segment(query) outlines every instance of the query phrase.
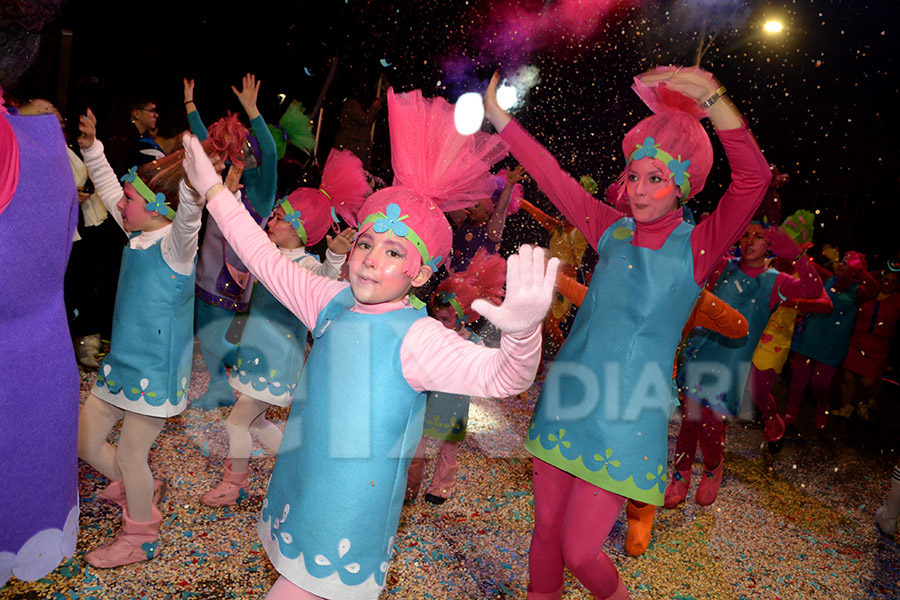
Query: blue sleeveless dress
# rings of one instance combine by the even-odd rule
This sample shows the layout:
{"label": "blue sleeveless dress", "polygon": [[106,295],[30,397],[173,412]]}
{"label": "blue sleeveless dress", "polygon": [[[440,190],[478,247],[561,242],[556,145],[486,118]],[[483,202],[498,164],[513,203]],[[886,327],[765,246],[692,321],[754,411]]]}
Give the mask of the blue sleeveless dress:
{"label": "blue sleeveless dress", "polygon": [[606,229],[596,247],[600,258],[586,296],[570,332],[546,378],[526,437],[525,448],[534,456],[589,483],[638,501],[662,506],[666,484],[667,428],[675,400],[672,382],[672,366],[682,329],[701,291],[694,279],[691,234],[693,226],[681,222],[657,251],[632,245],[635,221],[625,217]]}
{"label": "blue sleeveless dress", "polygon": [[135,249],[127,245],[123,251],[113,323],[110,352],[104,359],[92,392],[99,398],[121,409],[149,416],[166,418],[179,414],[187,407],[187,391],[190,379],[193,341],[194,270],[188,277],[172,270],[162,257],[160,240],[147,249]]}
{"label": "blue sleeveless dress", "polygon": [[234,366],[229,379],[232,388],[253,398],[278,406],[289,406],[293,398],[303,366],[307,334],[307,329],[299,319],[279,302],[258,280],[254,285],[247,320],[242,333]]}
{"label": "blue sleeveless dress", "polygon": [[748,324],[749,334],[743,338],[731,339],[710,330],[702,329],[688,340],[684,349],[685,359],[678,371],[677,380],[679,387],[685,395],[721,414],[733,416],[739,411],[753,355],[757,344],[773,312],[769,308],[769,300],[779,272],[769,268],[755,277],[749,276],[738,267],[738,260],[732,259],[727,264],[714,287],[713,293],[744,316]]}
{"label": "blue sleeveless dress", "polygon": [[378,599],[385,581],[404,496],[409,463],[421,437],[426,395],[411,388],[403,377],[400,361],[400,346],[411,324],[427,315],[424,310],[408,308],[382,314],[362,314],[348,310],[355,304],[350,288],[343,289],[319,314],[313,336],[315,341],[302,374],[256,529],[275,569],[294,584],[314,594],[328,598]]}
{"label": "blue sleeveless dress", "polygon": [[792,350],[818,362],[839,368],[848,354],[850,338],[853,331],[859,306],[858,299],[859,285],[855,283],[843,292],[838,292],[835,287],[837,278],[833,276],[824,283],[825,290],[832,302],[833,308],[829,314],[806,314],[796,328],[792,344]]}

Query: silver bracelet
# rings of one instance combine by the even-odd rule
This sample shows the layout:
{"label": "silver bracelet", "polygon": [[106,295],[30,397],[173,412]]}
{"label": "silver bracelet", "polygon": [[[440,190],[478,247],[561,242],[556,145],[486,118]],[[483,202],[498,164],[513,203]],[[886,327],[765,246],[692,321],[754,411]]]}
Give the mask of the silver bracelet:
{"label": "silver bracelet", "polygon": [[720,86],[707,100],[700,104],[700,108],[707,109],[717,102],[727,91],[725,86]]}

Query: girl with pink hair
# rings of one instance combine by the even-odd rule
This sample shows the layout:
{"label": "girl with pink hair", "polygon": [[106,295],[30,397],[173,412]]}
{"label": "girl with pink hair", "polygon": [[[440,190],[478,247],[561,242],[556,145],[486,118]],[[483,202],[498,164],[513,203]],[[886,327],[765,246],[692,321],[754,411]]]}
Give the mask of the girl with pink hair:
{"label": "girl with pink hair", "polygon": [[[547,374],[525,441],[526,449],[533,454],[535,526],[530,549],[528,599],[561,599],[566,565],[596,598],[620,600],[630,597],[620,576],[602,547],[626,499],[661,506],[666,482],[667,426],[674,403],[671,366],[683,326],[717,260],[743,232],[766,191],[772,174],[740,115],[717,80],[698,68],[660,68],[635,78],[634,89],[655,114],[642,120],[625,135],[622,147],[626,162],[621,178],[620,193],[631,209],[632,218],[594,198],[496,102],[497,73],[490,82],[485,100],[486,115],[524,167],[563,215],[582,232],[601,257],[568,337]],[[699,119],[709,117],[727,153],[733,180],[713,215],[695,227],[683,221],[681,205],[702,189],[712,164],[712,145]]]}
{"label": "girl with pink hair", "polygon": [[[229,452],[225,462],[223,480],[201,497],[201,503],[213,507],[233,505],[248,496],[248,469],[252,438],[256,438],[272,452],[277,453],[282,437],[282,431],[265,417],[270,406],[290,406],[304,361],[307,330],[263,285],[257,282],[252,293],[247,321],[243,329],[229,383],[237,393],[237,401],[230,410],[225,425],[229,440]],[[353,239],[354,229],[348,228],[334,236],[327,236],[326,262],[320,263],[305,247],[319,243],[330,229],[338,213],[346,222],[355,222],[357,212],[369,190],[361,161],[352,152],[333,149],[325,163],[320,188],[298,188],[276,207],[267,225],[268,236],[287,259],[318,275],[337,280]]]}
{"label": "girl with pink hair", "polygon": [[422,435],[427,390],[498,398],[523,391],[533,382],[540,354],[540,324],[549,306],[558,261],[551,259],[545,269],[543,251],[524,247],[508,261],[506,297],[501,307],[479,298],[472,307],[503,331],[499,349],[483,348],[465,340],[424,313],[421,302],[410,297],[450,255],[452,231],[443,212],[473,204],[492,184],[487,168],[505,155],[505,145],[489,134],[459,135],[454,128],[452,107],[441,99],[424,99],[418,91],[397,95],[389,90],[388,103],[395,185],[371,194],[359,212],[359,233],[349,257],[348,283],[319,277],[285,259],[225,188],[193,138],[185,137],[191,181],[236,252],[260,281],[309,328],[315,340],[300,380],[258,524],[259,538],[280,576],[267,598],[378,598],[385,584],[412,454]]}

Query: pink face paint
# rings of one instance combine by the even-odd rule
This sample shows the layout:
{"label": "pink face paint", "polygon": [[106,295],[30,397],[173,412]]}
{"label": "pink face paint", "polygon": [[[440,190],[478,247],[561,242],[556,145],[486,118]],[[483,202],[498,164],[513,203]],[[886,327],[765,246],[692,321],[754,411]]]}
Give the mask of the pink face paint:
{"label": "pink face paint", "polygon": [[674,185],[671,181],[668,185],[663,188],[661,188],[652,194],[651,197],[655,200],[660,200],[671,193],[674,189]]}

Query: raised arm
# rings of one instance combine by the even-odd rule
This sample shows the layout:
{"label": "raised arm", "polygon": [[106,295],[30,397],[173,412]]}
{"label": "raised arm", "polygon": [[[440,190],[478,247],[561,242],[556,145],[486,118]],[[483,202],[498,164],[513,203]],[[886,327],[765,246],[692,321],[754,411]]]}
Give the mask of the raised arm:
{"label": "raised arm", "polygon": [[200,116],[194,101],[194,79],[183,79],[184,93],[184,103],[188,121],[191,132],[202,141],[206,140],[208,136],[207,130]]}
{"label": "raised arm", "polygon": [[783,273],[779,273],[770,298],[769,307],[773,309],[785,300],[800,298],[818,298],[824,289],[821,278],[809,259],[792,238],[783,230],[779,227],[771,227],[764,232],[769,247],[781,260],[793,262],[796,273],[796,277]]}
{"label": "raised arm", "polygon": [[124,230],[121,213],[118,209],[117,205],[124,195],[124,190],[104,153],[103,144],[96,137],[96,117],[88,107],[85,115],[79,116],[79,131],[78,144],[81,149],[83,158],[96,192],[109,213],[120,227]]}
{"label": "raised arm", "polygon": [[691,234],[696,282],[701,285],[706,281],[718,260],[743,233],[766,193],[771,176],[771,172],[754,138],[744,125],[743,117],[725,93],[724,87],[710,74],[699,69],[689,68],[672,71],[658,69],[640,76],[641,82],[653,88],[663,82],[667,87],[693,99],[703,108],[716,130],[725,151],[731,172],[731,183],[711,216],[699,224]]}
{"label": "raised arm", "polygon": [[303,322],[309,330],[314,328],[317,315],[340,290],[348,285],[315,275],[306,269],[292,262],[282,254],[234,196],[222,183],[196,137],[185,135],[183,140],[185,149],[185,170],[192,186],[206,199],[209,212],[216,220],[226,239],[244,263],[277,299]]}
{"label": "raised arm", "polygon": [[202,200],[194,190],[188,186],[186,181],[182,180],[179,185],[179,205],[169,233],[162,240],[160,249],[165,261],[173,270],[184,275],[190,275],[194,268],[194,258],[197,252],[198,238],[202,214]]}
{"label": "raised arm", "polygon": [[500,74],[495,73],[486,91],[485,98],[485,114],[488,119],[510,146],[511,152],[553,203],[585,236],[592,247],[595,247],[606,228],[623,216],[620,212],[594,198],[574,179],[561,169],[554,157],[525,131],[508,113],[499,106],[496,97],[496,90]]}
{"label": "raised arm", "polygon": [[507,263],[507,289],[503,304],[499,307],[479,298],[471,306],[494,324],[502,331],[500,349],[484,348],[463,340],[454,332],[442,326],[433,319],[422,319],[411,327],[401,346],[401,362],[404,375],[413,389],[492,397],[502,397],[525,391],[533,382],[540,359],[541,337],[540,325],[550,305],[559,262],[553,257],[544,265],[544,249],[523,246],[517,254],[510,257]]}
{"label": "raised arm", "polygon": [[506,182],[492,214],[487,224],[487,232],[488,238],[497,243],[501,242],[509,205],[515,185],[526,177],[525,169],[520,165],[513,169],[508,171]]}

